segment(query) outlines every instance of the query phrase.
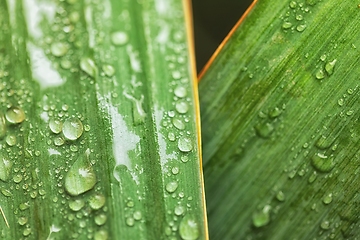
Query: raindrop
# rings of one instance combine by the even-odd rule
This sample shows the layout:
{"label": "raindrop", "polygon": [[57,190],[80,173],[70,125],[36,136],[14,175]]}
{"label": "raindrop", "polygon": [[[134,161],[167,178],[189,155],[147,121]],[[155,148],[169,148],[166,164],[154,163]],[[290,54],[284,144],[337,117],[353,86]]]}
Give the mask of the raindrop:
{"label": "raindrop", "polygon": [[186,137],[180,137],[178,141],[178,147],[180,151],[185,152],[190,152],[193,148],[193,144],[191,139]]}
{"label": "raindrop", "polygon": [[101,194],[96,194],[98,195],[91,196],[89,200],[89,204],[92,209],[97,210],[101,208],[105,205],[105,200],[106,202],[105,196],[104,196]]}
{"label": "raindrop", "polygon": [[141,212],[139,211],[135,211],[133,215],[133,218],[138,221],[141,220],[142,216]]}
{"label": "raindrop", "polygon": [[332,157],[333,156],[329,157],[321,153],[317,153],[311,158],[311,162],[314,168],[319,171],[322,172],[329,172],[334,168],[335,164],[334,158]]}
{"label": "raindrop", "polygon": [[179,168],[177,167],[173,167],[171,171],[172,171],[172,174],[177,175],[179,172]]}
{"label": "raindrop", "polygon": [[102,69],[106,75],[106,76],[111,77],[115,74],[115,68],[113,66],[109,65],[103,65]]}
{"label": "raindrop", "polygon": [[62,131],[62,127],[63,125],[61,121],[57,119],[51,119],[49,122],[49,127],[52,132],[56,134],[60,133]]}
{"label": "raindrop", "polygon": [[332,75],[335,67],[335,65],[337,61],[335,58],[333,61],[326,63],[325,67],[325,71],[326,71],[328,75]]}
{"label": "raindrop", "polygon": [[259,124],[255,126],[255,130],[257,134],[261,137],[265,138],[269,138],[272,133],[274,130],[274,129],[273,125],[269,123],[264,123],[266,124]]}
{"label": "raindrop", "polygon": [[173,132],[169,132],[168,135],[168,139],[173,142],[174,141],[176,140],[176,137],[174,133]]}
{"label": "raindrop", "polygon": [[328,230],[330,227],[330,222],[326,220],[324,221],[322,221],[320,225],[320,227],[324,230]]}
{"label": "raindrop", "polygon": [[256,227],[261,227],[267,225],[270,221],[270,214],[271,206],[269,205],[265,205],[263,209],[260,211],[255,212],[252,217],[253,225]]}
{"label": "raindrop", "polygon": [[323,199],[323,203],[326,205],[330,204],[332,202],[333,198],[332,197],[332,193],[325,195]]}
{"label": "raindrop", "polygon": [[101,214],[96,216],[95,216],[94,220],[97,225],[100,226],[105,224],[107,219],[107,218],[105,214]]}
{"label": "raindrop", "polygon": [[276,199],[281,202],[285,201],[285,194],[281,191],[279,191],[276,195]]}
{"label": "raindrop", "polygon": [[16,136],[14,135],[7,135],[5,140],[8,145],[10,146],[14,146],[17,142]]}
{"label": "raindrop", "polygon": [[186,88],[182,86],[177,86],[174,91],[175,96],[179,97],[180,98],[184,98],[187,94]]}
{"label": "raindrop", "polygon": [[126,224],[131,227],[132,226],[133,226],[135,222],[134,218],[130,217],[129,217],[127,218],[126,219]]}
{"label": "raindrop", "polygon": [[108,239],[108,235],[107,231],[103,230],[101,230],[97,231],[94,235],[94,240],[106,240]]}
{"label": "raindrop", "polygon": [[81,121],[77,118],[73,117],[66,120],[65,121],[63,125],[63,133],[65,138],[69,140],[75,140],[79,138],[82,134],[84,129],[83,130],[83,125]]}
{"label": "raindrop", "polygon": [[0,180],[5,181],[5,182],[9,179],[11,171],[12,166],[12,162],[11,162],[0,155]]}
{"label": "raindrop", "polygon": [[84,207],[85,203],[82,199],[76,199],[78,200],[70,201],[69,206],[70,209],[74,211],[78,211],[80,210]]}
{"label": "raindrop", "polygon": [[66,175],[65,182],[65,188],[68,193],[73,196],[79,195],[90,190],[95,186],[96,182],[96,176],[94,171],[89,161],[88,157],[89,148],[85,153],[79,157],[71,167]]}
{"label": "raindrop", "polygon": [[324,78],[325,76],[324,71],[321,69],[320,69],[316,72],[315,77],[319,80],[320,80]]}
{"label": "raindrop", "polygon": [[338,104],[339,106],[343,106],[344,104],[344,100],[345,99],[342,98],[338,99]]}
{"label": "raindrop", "polygon": [[177,118],[173,118],[172,121],[173,124],[175,128],[180,129],[178,130],[183,130],[185,129],[185,125],[183,121],[182,120]]}
{"label": "raindrop", "polygon": [[50,50],[53,55],[57,57],[60,57],[65,55],[68,51],[68,49],[69,49],[67,44],[60,42],[55,42],[51,44]]}
{"label": "raindrop", "polygon": [[326,149],[330,147],[331,147],[331,146],[335,140],[333,137],[328,137],[324,135],[321,135],[315,144],[316,147],[322,150]]}
{"label": "raindrop", "polygon": [[180,216],[184,214],[185,212],[185,207],[181,206],[182,205],[177,205],[174,210],[175,215]]}
{"label": "raindrop", "polygon": [[301,24],[297,26],[296,29],[298,32],[303,32],[306,28],[307,26],[305,24]]}
{"label": "raindrop", "polygon": [[178,187],[178,183],[175,181],[171,182],[170,181],[167,185],[166,183],[166,192],[167,190],[170,194],[171,193],[175,192]]}
{"label": "raindrop", "polygon": [[175,106],[176,111],[180,113],[180,114],[184,114],[188,112],[189,108],[188,104],[184,101],[179,101],[181,102],[177,102]]}
{"label": "raindrop", "polygon": [[282,110],[277,107],[276,107],[271,111],[269,113],[269,117],[272,118],[276,118],[281,115],[282,111]]}
{"label": "raindrop", "polygon": [[292,23],[288,22],[284,22],[282,26],[283,29],[288,29],[292,27]]}
{"label": "raindrop", "polygon": [[7,131],[6,126],[5,117],[3,113],[0,113],[0,139],[2,139],[6,134],[6,129]]}
{"label": "raindrop", "polygon": [[62,146],[65,142],[63,138],[61,137],[56,137],[53,142],[55,142],[53,143],[57,146]]}
{"label": "raindrop", "polygon": [[129,40],[129,38],[127,34],[128,33],[126,33],[122,31],[116,31],[118,32],[113,32],[111,35],[111,40],[114,45],[119,46],[125,45]]}
{"label": "raindrop", "polygon": [[289,5],[290,8],[295,9],[297,5],[298,4],[294,1],[291,1]]}
{"label": "raindrop", "polygon": [[194,220],[192,216],[188,215],[186,215],[181,221],[179,227],[179,233],[182,239],[185,240],[197,240],[200,234],[198,223]]}
{"label": "raindrop", "polygon": [[20,123],[24,121],[25,119],[25,114],[23,110],[21,108],[17,107],[12,107],[8,109],[5,116],[7,121],[14,124]]}
{"label": "raindrop", "polygon": [[81,70],[82,70],[90,76],[93,77],[97,76],[98,72],[97,66],[96,65],[93,59],[92,59],[88,57],[82,57],[80,60],[80,66]]}
{"label": "raindrop", "polygon": [[18,220],[18,224],[22,226],[26,224],[28,221],[29,220],[25,217],[19,217]]}

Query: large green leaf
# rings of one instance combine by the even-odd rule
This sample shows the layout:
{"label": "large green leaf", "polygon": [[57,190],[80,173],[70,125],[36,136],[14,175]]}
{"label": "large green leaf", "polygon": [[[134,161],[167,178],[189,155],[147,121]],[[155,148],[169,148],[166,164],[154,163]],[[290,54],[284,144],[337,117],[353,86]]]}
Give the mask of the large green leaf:
{"label": "large green leaf", "polygon": [[298,1],[270,0],[260,0],[229,39],[205,73],[200,83],[200,92],[203,135],[204,174],[206,188],[210,235],[211,239],[357,239],[360,234],[360,197],[358,193],[360,162],[360,135],[358,106],[360,101],[359,83],[360,35],[359,21],[360,13],[358,2],[331,0],[302,0]]}
{"label": "large green leaf", "polygon": [[189,36],[185,23],[186,3],[180,0],[133,1],[121,0],[5,0],[0,2],[0,112],[0,180],[1,239],[206,239],[206,227],[200,166],[197,112],[197,94],[195,90]]}

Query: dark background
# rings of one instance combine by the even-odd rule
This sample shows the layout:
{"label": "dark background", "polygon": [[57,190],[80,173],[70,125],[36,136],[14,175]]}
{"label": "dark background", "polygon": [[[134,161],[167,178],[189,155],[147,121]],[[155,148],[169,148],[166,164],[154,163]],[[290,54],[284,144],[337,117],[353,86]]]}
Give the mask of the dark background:
{"label": "dark background", "polygon": [[249,6],[253,0],[192,0],[193,12],[195,43],[195,49],[197,66],[197,70],[199,73],[219,45]]}

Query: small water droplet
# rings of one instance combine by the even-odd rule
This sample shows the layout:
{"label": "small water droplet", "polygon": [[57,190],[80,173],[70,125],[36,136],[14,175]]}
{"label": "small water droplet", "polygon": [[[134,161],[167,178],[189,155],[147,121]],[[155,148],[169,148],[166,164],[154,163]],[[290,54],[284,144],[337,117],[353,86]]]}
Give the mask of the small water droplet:
{"label": "small water droplet", "polygon": [[282,26],[283,29],[290,29],[292,27],[292,23],[288,22],[284,22]]}
{"label": "small water droplet", "polygon": [[335,138],[323,135],[321,135],[317,141],[316,140],[315,146],[320,149],[323,150],[328,148],[331,147],[331,146],[335,140]]}
{"label": "small water droplet", "polygon": [[175,215],[180,216],[184,214],[186,209],[185,208],[185,207],[181,205],[177,205],[174,210]]}
{"label": "small water droplet", "polygon": [[292,1],[289,3],[289,7],[293,9],[295,9],[297,5],[298,4],[294,1]]}
{"label": "small water droplet", "polygon": [[310,183],[312,183],[316,180],[317,176],[317,172],[316,171],[312,171],[314,172],[309,176],[308,181]]}
{"label": "small water droplet", "polygon": [[17,142],[16,136],[14,135],[7,135],[5,140],[8,145],[10,146],[14,146]]}
{"label": "small water droplet", "polygon": [[82,134],[84,129],[83,130],[83,125],[81,121],[77,118],[73,117],[66,120],[65,121],[63,125],[63,129],[62,130],[65,138],[69,140],[75,140],[79,138]]}
{"label": "small water droplet", "polygon": [[199,238],[200,233],[198,224],[191,215],[186,215],[181,221],[179,227],[179,233],[182,239],[185,240],[195,240]]}
{"label": "small water droplet", "polygon": [[23,110],[21,108],[17,107],[12,107],[8,109],[5,116],[7,121],[11,123],[16,124],[23,122],[25,119],[25,114]]}
{"label": "small water droplet", "polygon": [[97,225],[100,226],[105,224],[107,219],[107,218],[105,214],[101,214],[96,216],[95,216],[94,220]]}
{"label": "small water droplet", "polygon": [[307,25],[303,24],[301,24],[297,26],[296,29],[298,32],[302,32],[306,29]]}
{"label": "small water droplet", "polygon": [[71,68],[72,64],[70,60],[64,59],[62,59],[60,63],[60,66],[64,69],[66,70]]}
{"label": "small water droplet", "polygon": [[189,159],[188,156],[182,156],[181,159],[181,161],[185,163],[188,162]]}
{"label": "small water droplet", "polygon": [[56,137],[54,140],[54,144],[57,146],[62,146],[65,142],[63,138],[61,137]]}
{"label": "small water droplet", "polygon": [[269,138],[273,131],[274,131],[274,127],[270,123],[267,123],[263,124],[259,124],[255,126],[255,130],[258,135],[259,136],[265,138]]}
{"label": "small water droplet", "polygon": [[6,126],[5,117],[3,113],[0,113],[0,139],[2,139],[6,134],[7,129]]}
{"label": "small water droplet", "polygon": [[178,183],[175,181],[171,182],[170,181],[167,185],[166,183],[166,192],[167,190],[170,194],[171,193],[175,192],[178,187]]}
{"label": "small water droplet", "polygon": [[60,133],[62,131],[62,127],[63,125],[61,121],[57,119],[51,119],[49,122],[49,127],[52,132],[56,134]]}
{"label": "small water droplet", "polygon": [[179,172],[179,168],[177,167],[173,167],[171,171],[172,171],[172,174],[177,175]]}
{"label": "small water droplet", "polygon": [[321,153],[317,153],[311,158],[311,162],[314,168],[319,171],[322,172],[329,172],[334,168],[335,164],[334,158],[332,157],[333,156],[329,157]]}
{"label": "small water droplet", "polygon": [[285,194],[281,191],[279,191],[276,195],[276,199],[281,202],[285,201]]}
{"label": "small water droplet", "polygon": [[25,228],[23,231],[23,236],[25,236],[25,237],[30,235],[31,233],[31,229],[29,228]]}
{"label": "small water droplet", "polygon": [[332,75],[334,71],[335,65],[337,61],[335,58],[333,61],[326,63],[325,67],[325,71],[326,71],[328,75]]}
{"label": "small water droplet", "polygon": [[90,207],[95,210],[97,210],[103,207],[105,204],[106,199],[104,195],[100,194],[96,194],[96,195],[90,197],[89,202]]}
{"label": "small water droplet", "polygon": [[296,20],[300,21],[303,20],[303,16],[301,14],[297,14],[299,15],[296,15],[295,19],[296,17]]}
{"label": "small water droplet", "polygon": [[323,79],[325,76],[324,71],[321,69],[317,70],[317,71],[315,75],[315,77],[319,80]]}
{"label": "small water droplet", "polygon": [[12,193],[10,190],[4,188],[0,188],[1,193],[6,197],[12,197],[13,194]]}
{"label": "small water droplet", "polygon": [[276,107],[274,109],[269,112],[269,117],[272,118],[276,118],[281,115],[282,111],[282,110]]}
{"label": "small water droplet", "polygon": [[185,152],[190,152],[193,148],[193,144],[191,139],[187,137],[180,137],[178,141],[178,147],[180,151]]}
{"label": "small water droplet", "polygon": [[330,222],[326,220],[325,220],[321,222],[320,227],[324,230],[328,230],[330,227]]}
{"label": "small water droplet", "polygon": [[18,220],[18,224],[22,226],[26,224],[28,221],[29,220],[25,217],[19,217]]}
{"label": "small water droplet", "polygon": [[92,59],[88,57],[82,57],[80,60],[80,66],[81,70],[82,70],[90,76],[92,77],[96,77],[98,73],[98,70],[96,65],[93,59]]}
{"label": "small water droplet", "polygon": [[1,157],[1,152],[0,155],[0,180],[5,181],[5,183],[9,179],[12,167],[12,162],[6,159],[2,156]]}
{"label": "small water droplet", "polygon": [[184,101],[179,101],[181,102],[177,102],[175,106],[176,111],[180,113],[180,114],[184,114],[188,112],[189,108],[188,104]]}
{"label": "small water droplet", "polygon": [[74,211],[78,211],[82,209],[84,207],[85,203],[82,199],[76,199],[78,200],[70,201],[69,204],[69,208]]}
{"label": "small water droplet", "polygon": [[176,140],[176,137],[174,133],[173,132],[169,132],[168,135],[168,139],[173,142],[174,141]]}
{"label": "small water droplet", "polygon": [[106,76],[111,77],[115,74],[115,68],[113,66],[109,65],[103,65],[102,70],[103,68],[103,70],[106,75]]}
{"label": "small water droplet", "polygon": [[173,124],[175,128],[180,129],[178,130],[183,130],[185,129],[185,125],[183,121],[182,120],[177,118],[173,118],[172,121]]}
{"label": "small water droplet", "polygon": [[130,217],[127,217],[126,220],[126,224],[131,227],[132,226],[133,226],[135,222],[134,218]]}
{"label": "small water droplet", "polygon": [[80,156],[70,168],[65,178],[65,188],[68,193],[73,196],[77,196],[92,189],[96,183],[96,176],[94,171],[89,161],[88,150]]}
{"label": "small water droplet", "polygon": [[253,225],[258,228],[267,225],[270,221],[270,214],[271,206],[269,205],[265,205],[263,209],[254,213],[252,217]]}
{"label": "small water droplet", "polygon": [[55,42],[51,44],[50,50],[52,54],[56,57],[60,57],[63,56],[67,53],[69,48],[67,44],[60,42]]}
{"label": "small water droplet", "polygon": [[142,216],[142,213],[139,211],[135,211],[133,215],[133,218],[138,221],[141,220]]}
{"label": "small water droplet", "polygon": [[326,205],[330,204],[332,202],[333,198],[332,197],[332,193],[325,195],[323,199],[323,203]]}
{"label": "small water droplet", "polygon": [[338,101],[338,105],[341,106],[345,105],[344,104],[344,99],[342,98],[341,97]]}
{"label": "small water droplet", "polygon": [[120,31],[116,31],[118,32],[113,32],[111,35],[111,40],[114,45],[118,46],[122,46],[126,44],[129,40],[128,34],[126,32]]}

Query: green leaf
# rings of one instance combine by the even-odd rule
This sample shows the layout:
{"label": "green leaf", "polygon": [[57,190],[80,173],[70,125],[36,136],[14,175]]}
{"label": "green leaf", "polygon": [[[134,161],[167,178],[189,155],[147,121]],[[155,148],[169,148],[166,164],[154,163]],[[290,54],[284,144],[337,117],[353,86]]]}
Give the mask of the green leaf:
{"label": "green leaf", "polygon": [[359,122],[360,114],[357,108],[360,100],[359,83],[359,65],[360,30],[358,26],[360,13],[358,3],[351,1],[321,0],[311,1],[306,0],[292,1],[260,0],[230,37],[203,76],[199,88],[200,92],[203,135],[204,172],[210,235],[210,239],[356,239],[359,235],[360,196],[358,192],[360,159],[359,150],[360,133]]}
{"label": "green leaf", "polygon": [[18,1],[0,1],[0,112],[0,228],[0,239],[207,239],[207,235],[199,144],[197,89],[195,85],[190,33],[185,27],[189,24],[187,4],[180,0],[163,1],[91,0],[40,0]]}

